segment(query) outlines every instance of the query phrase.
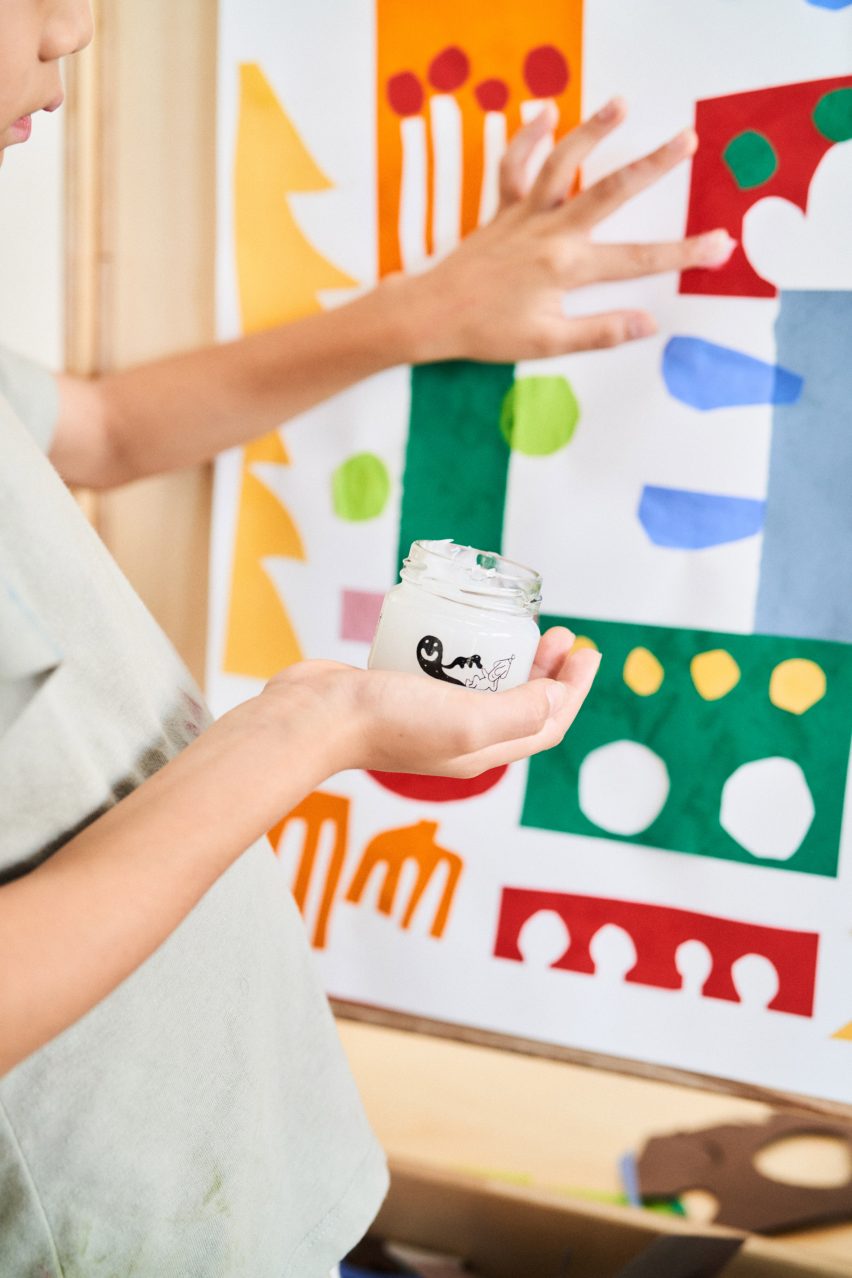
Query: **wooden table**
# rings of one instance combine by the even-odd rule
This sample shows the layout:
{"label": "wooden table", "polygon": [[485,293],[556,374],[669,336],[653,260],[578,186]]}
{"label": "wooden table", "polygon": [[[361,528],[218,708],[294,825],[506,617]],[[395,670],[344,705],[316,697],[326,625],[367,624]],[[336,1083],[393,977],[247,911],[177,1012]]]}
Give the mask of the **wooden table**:
{"label": "wooden table", "polygon": [[[618,1161],[625,1152],[637,1150],[648,1135],[726,1121],[757,1121],[769,1111],[766,1105],[736,1098],[347,1021],[338,1021],[341,1036],[374,1129],[389,1155],[446,1170],[464,1170],[491,1176],[497,1173],[515,1181],[550,1190],[620,1191]],[[770,1170],[780,1175],[795,1168],[795,1178],[813,1183],[837,1182],[850,1172],[847,1153],[834,1142],[805,1137],[775,1150]],[[852,1276],[852,1221],[848,1223],[783,1236],[792,1248],[846,1263]],[[685,1201],[690,1216],[707,1220],[713,1201],[703,1194]]]}

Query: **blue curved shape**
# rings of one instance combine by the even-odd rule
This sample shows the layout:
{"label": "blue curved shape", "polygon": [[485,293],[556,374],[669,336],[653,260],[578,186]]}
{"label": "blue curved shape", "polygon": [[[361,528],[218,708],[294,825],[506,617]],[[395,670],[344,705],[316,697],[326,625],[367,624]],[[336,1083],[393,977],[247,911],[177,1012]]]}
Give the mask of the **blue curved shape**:
{"label": "blue curved shape", "polygon": [[852,4],[852,0],[807,0],[805,1],[813,6],[833,10],[839,10],[848,7]]}
{"label": "blue curved shape", "polygon": [[762,530],[766,503],[759,500],[648,485],[644,487],[638,510],[638,518],[649,538],[655,545],[672,548],[696,550],[733,542],[755,535]]}
{"label": "blue curved shape", "polygon": [[803,378],[787,369],[750,356],[741,351],[713,343],[697,337],[675,336],[667,342],[663,355],[662,372],[666,386],[673,397],[701,411],[725,407],[761,404],[794,404],[800,397],[803,385]]}

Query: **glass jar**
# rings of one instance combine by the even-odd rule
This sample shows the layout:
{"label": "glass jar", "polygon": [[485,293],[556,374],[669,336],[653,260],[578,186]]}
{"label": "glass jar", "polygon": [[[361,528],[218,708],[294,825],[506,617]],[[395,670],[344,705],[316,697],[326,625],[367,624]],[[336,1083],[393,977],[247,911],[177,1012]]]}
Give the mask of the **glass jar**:
{"label": "glass jar", "polygon": [[415,541],[401,571],[401,581],[385,596],[367,667],[425,674],[440,681],[485,691],[500,691],[522,684],[528,679],[540,636],[537,620],[541,596],[541,577],[533,571],[502,556],[443,541]]}

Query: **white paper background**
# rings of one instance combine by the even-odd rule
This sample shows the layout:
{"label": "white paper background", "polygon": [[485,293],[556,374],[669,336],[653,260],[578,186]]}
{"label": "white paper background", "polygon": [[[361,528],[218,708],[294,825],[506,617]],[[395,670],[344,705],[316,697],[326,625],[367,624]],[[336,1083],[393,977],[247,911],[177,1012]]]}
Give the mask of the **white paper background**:
{"label": "white paper background", "polygon": [[[328,948],[317,954],[329,992],[336,996],[526,1037],[839,1100],[852,1101],[852,1043],[829,1038],[852,1017],[852,873],[848,813],[838,880],[519,827],[527,767],[518,764],[493,791],[460,804],[413,803],[354,773],[335,778],[323,788],[352,798],[346,885],[369,838],[392,827],[434,819],[440,844],[461,854],[465,865],[444,939],[427,935],[441,884],[433,882],[409,932],[396,922],[408,893],[403,883],[396,920],[374,912],[370,892],[360,905],[335,903]],[[581,423],[571,446],[548,458],[512,455],[503,552],[542,570],[547,612],[747,633],[753,629],[761,541],[757,536],[685,558],[650,545],[634,515],[643,485],[654,484],[764,498],[772,416],[768,406],[715,411],[712,430],[665,391],[659,372],[662,347],[673,332],[705,337],[774,363],[775,299],[680,296],[673,276],[575,293],[570,310],[647,306],[659,318],[660,336],[612,352],[574,355],[534,367],[568,375],[581,406]],[[291,205],[310,240],[336,264],[366,284],[376,277],[374,39],[372,8],[361,0],[320,0],[311,7],[273,0],[224,0],[221,6],[219,152],[219,331],[224,338],[239,332],[230,208],[238,63],[258,61],[334,191],[296,197]],[[585,0],[583,94],[586,113],[617,91],[630,103],[629,122],[596,152],[584,173],[586,182],[660,142],[693,119],[696,99],[852,72],[852,11],[830,12],[797,0],[644,0]],[[277,560],[268,567],[309,654],[365,663],[367,646],[339,640],[337,602],[344,587],[383,592],[393,580],[409,397],[407,370],[393,370],[345,393],[285,427],[292,466],[266,469],[263,478],[284,502],[304,537],[308,562]],[[774,991],[774,974],[753,963],[754,1006],[743,983],[740,1004],[622,983],[631,954],[617,935],[594,977],[546,969],[566,943],[542,917],[526,940],[527,963],[490,958],[502,885],[619,897],[822,934],[814,1019],[764,1010]],[[223,638],[241,460],[235,451],[218,463],[213,537],[209,694],[218,713],[258,690],[258,682],[221,673]],[[365,448],[380,453],[396,480],[393,498],[382,518],[356,525],[318,516],[314,493],[327,490],[331,471],[346,457]],[[684,229],[690,168],[682,166],[601,226],[602,239],[676,239]],[[281,847],[285,863],[293,866],[301,842],[294,827]],[[543,534],[541,511],[559,512],[558,523]],[[318,903],[306,909],[310,928]]]}

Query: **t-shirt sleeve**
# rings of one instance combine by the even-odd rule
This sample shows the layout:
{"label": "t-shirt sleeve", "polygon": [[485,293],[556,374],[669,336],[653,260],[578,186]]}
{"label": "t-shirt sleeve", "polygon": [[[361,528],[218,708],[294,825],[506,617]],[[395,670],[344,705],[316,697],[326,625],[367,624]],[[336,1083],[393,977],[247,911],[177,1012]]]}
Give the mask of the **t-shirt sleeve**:
{"label": "t-shirt sleeve", "polygon": [[0,397],[5,399],[45,453],[49,451],[55,430],[59,408],[59,394],[57,380],[50,371],[22,356],[13,353],[4,348],[0,348]]}

